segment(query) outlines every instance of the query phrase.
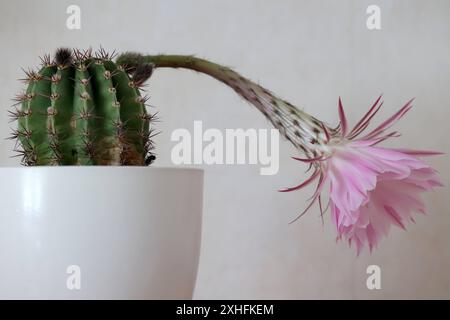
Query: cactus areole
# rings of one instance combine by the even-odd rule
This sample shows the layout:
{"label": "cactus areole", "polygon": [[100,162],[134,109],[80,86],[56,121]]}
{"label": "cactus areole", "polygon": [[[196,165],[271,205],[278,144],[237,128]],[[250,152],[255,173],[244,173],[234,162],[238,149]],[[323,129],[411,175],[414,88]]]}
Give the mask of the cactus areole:
{"label": "cactus areole", "polygon": [[26,91],[16,97],[15,109],[10,112],[12,118],[18,121],[18,126],[10,138],[17,138],[21,148],[17,150],[22,157],[22,164],[29,165],[147,165],[155,158],[152,152],[152,128],[154,116],[148,113],[145,103],[147,98],[140,93],[141,86],[152,74],[152,65],[143,63],[130,74],[124,67],[112,61],[113,56],[102,50],[93,55],[91,50],[83,51],[62,48],[57,51],[53,60],[48,55],[42,58],[42,68],[38,71],[27,71],[25,81],[28,85]]}

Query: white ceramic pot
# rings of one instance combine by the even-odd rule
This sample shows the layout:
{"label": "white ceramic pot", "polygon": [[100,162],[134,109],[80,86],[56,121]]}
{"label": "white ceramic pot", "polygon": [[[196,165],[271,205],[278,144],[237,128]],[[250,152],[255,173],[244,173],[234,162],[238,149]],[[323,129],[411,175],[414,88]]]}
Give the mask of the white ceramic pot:
{"label": "white ceramic pot", "polygon": [[12,167],[0,169],[0,298],[45,299],[188,299],[192,298],[196,278],[200,248],[202,207],[203,170],[194,169],[126,167]]}

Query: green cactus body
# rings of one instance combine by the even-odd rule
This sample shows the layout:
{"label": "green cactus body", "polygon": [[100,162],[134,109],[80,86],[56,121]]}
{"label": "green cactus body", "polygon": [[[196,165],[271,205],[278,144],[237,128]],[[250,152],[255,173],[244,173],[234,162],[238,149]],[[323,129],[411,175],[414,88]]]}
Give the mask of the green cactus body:
{"label": "green cactus body", "polygon": [[146,111],[145,98],[141,96],[139,86],[151,75],[151,66],[144,67],[144,71],[131,76],[121,66],[114,63],[102,49],[96,56],[92,56],[90,51],[83,52],[77,51],[73,53],[67,49],[59,49],[53,62],[47,56],[43,61],[43,67],[37,72],[27,72],[28,89],[17,100],[21,107],[11,113],[18,121],[18,128],[12,136],[18,138],[22,149],[23,163],[27,165],[147,165],[153,159],[151,138],[150,121],[154,118]]}

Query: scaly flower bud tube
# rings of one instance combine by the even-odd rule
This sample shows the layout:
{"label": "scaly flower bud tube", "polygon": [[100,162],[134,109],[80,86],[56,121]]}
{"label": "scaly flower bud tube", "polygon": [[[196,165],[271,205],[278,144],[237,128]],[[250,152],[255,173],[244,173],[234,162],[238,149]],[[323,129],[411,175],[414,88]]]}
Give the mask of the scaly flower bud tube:
{"label": "scaly flower bud tube", "polygon": [[318,150],[322,146],[326,144],[327,132],[335,133],[335,129],[327,128],[325,124],[312,116],[300,110],[288,102],[274,95],[270,91],[251,81],[229,68],[209,61],[191,56],[170,55],[143,56],[133,53],[124,53],[117,59],[117,63],[121,65],[126,65],[128,69],[132,70],[143,63],[148,63],[153,64],[154,68],[183,68],[192,70],[206,74],[222,82],[233,89],[240,96],[252,104],[265,115],[275,128],[279,129],[281,134],[304,153],[312,157],[320,155]]}

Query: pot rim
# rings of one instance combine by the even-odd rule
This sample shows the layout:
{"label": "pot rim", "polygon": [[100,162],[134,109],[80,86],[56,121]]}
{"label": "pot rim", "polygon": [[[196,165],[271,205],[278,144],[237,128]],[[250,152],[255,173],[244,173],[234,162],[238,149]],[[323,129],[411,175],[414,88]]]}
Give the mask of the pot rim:
{"label": "pot rim", "polygon": [[114,171],[125,170],[136,171],[140,170],[159,171],[177,171],[200,172],[204,172],[204,168],[184,167],[155,166],[148,167],[146,166],[104,166],[98,165],[100,166],[0,166],[0,171],[9,170],[31,170],[35,171],[58,170],[80,170],[84,171],[95,170],[109,170]]}

